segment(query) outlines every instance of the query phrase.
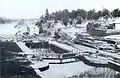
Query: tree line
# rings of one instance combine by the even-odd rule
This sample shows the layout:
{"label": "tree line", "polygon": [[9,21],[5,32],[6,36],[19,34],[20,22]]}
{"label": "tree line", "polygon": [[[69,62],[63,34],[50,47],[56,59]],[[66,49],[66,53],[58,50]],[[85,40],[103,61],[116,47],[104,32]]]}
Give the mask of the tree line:
{"label": "tree line", "polygon": [[62,22],[66,27],[68,23],[68,22],[72,25],[74,20],[77,20],[75,24],[80,24],[85,20],[97,20],[102,17],[104,17],[104,19],[113,18],[120,17],[120,12],[119,8],[112,10],[114,11],[109,11],[109,10],[105,8],[102,10],[96,11],[95,9],[87,11],[83,9],[72,10],[71,13],[68,9],[60,10],[55,12],[49,13],[48,9],[46,9],[46,11],[45,16],[42,16],[40,17],[41,21],[36,23],[36,25],[40,26],[42,22],[43,23],[44,23],[48,20],[55,20],[55,23],[59,22],[58,21],[58,20],[62,21]]}
{"label": "tree line", "polygon": [[0,24],[10,23],[14,21],[15,21],[15,20],[4,18],[0,17]]}
{"label": "tree line", "polygon": [[112,12],[105,8],[101,11],[96,11],[95,9],[87,11],[83,9],[72,10],[70,13],[68,9],[64,9],[63,11],[60,10],[55,12],[49,13],[47,8],[46,10],[46,13],[45,18],[48,19],[62,20],[62,19],[66,18],[69,19],[67,18],[76,19],[74,18],[80,19],[78,18],[82,17],[82,19],[86,19],[89,20],[94,19],[92,20],[97,20],[102,17],[107,17],[105,16],[110,17],[120,17],[120,12],[119,8],[113,10]]}

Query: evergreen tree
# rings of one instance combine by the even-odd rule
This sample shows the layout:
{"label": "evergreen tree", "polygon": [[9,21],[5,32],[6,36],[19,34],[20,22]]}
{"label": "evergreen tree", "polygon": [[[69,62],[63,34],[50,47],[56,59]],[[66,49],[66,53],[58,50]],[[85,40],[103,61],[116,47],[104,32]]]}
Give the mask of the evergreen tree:
{"label": "evergreen tree", "polygon": [[111,13],[113,17],[120,17],[120,10],[118,9],[114,9]]}
{"label": "evergreen tree", "polygon": [[46,13],[45,18],[47,21],[49,18],[49,14],[48,9],[46,9]]}

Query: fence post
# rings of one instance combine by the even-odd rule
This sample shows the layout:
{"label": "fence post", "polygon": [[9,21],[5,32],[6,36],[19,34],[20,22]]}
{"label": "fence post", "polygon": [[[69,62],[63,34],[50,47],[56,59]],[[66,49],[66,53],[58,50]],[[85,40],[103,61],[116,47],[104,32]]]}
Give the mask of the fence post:
{"label": "fence post", "polygon": [[60,64],[62,64],[62,58],[63,60],[62,54],[60,54]]}

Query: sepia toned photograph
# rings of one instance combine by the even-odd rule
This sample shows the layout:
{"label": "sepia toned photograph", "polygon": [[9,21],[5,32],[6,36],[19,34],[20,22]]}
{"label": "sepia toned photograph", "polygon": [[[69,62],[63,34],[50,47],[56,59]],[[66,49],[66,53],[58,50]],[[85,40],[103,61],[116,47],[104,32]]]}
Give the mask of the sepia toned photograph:
{"label": "sepia toned photograph", "polygon": [[120,78],[120,0],[0,0],[0,78]]}

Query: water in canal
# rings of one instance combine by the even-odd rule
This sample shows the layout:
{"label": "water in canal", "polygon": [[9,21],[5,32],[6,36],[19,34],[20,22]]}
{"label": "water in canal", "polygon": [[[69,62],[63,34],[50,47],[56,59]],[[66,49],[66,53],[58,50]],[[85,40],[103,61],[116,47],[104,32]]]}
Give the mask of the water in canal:
{"label": "water in canal", "polygon": [[89,66],[85,64],[81,61],[79,62],[72,63],[66,64],[58,64],[50,65],[50,69],[42,73],[43,77],[46,78],[120,78],[120,74],[117,72],[109,68],[105,68],[99,67],[96,68],[96,67]]}

